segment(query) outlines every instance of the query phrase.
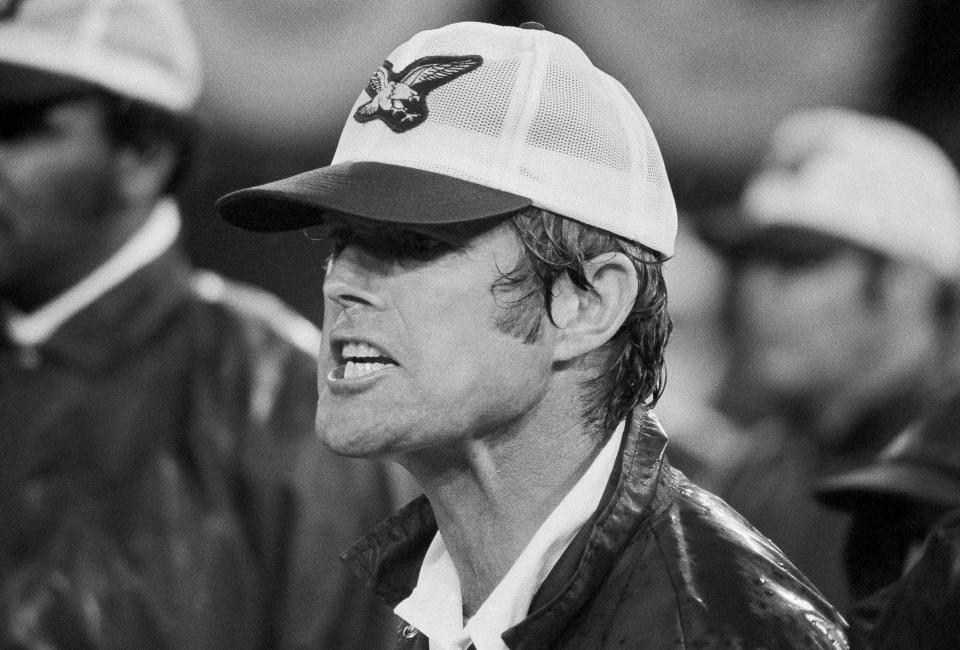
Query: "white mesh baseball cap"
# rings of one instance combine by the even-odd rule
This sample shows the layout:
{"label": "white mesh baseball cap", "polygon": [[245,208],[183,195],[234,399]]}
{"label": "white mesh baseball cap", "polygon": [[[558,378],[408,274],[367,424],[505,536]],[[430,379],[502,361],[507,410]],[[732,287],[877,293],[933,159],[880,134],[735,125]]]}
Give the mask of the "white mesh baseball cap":
{"label": "white mesh baseball cap", "polygon": [[0,0],[0,103],[23,103],[43,98],[80,81],[175,112],[185,112],[195,104],[201,90],[201,76],[197,46],[178,0]]}
{"label": "white mesh baseball cap", "polygon": [[774,131],[763,166],[748,182],[741,197],[738,220],[706,226],[706,235],[717,243],[748,248],[773,239],[788,246],[785,235],[802,239],[806,233],[817,234],[873,250],[896,260],[916,264],[947,280],[960,281],[960,176],[944,152],[926,136],[896,121],[839,108],[820,108],[801,111],[787,117]]}
{"label": "white mesh baseball cap", "polygon": [[500,216],[533,205],[624,237],[668,256],[673,255],[676,230],[676,209],[659,149],[647,120],[627,90],[613,78],[594,67],[582,50],[569,40],[533,24],[518,28],[466,22],[421,32],[394,50],[372,77],[350,112],[331,165],[272,183],[227,194],[217,202],[218,213],[233,224],[249,229],[267,231],[294,229],[321,223],[326,213],[405,223],[452,223]]}

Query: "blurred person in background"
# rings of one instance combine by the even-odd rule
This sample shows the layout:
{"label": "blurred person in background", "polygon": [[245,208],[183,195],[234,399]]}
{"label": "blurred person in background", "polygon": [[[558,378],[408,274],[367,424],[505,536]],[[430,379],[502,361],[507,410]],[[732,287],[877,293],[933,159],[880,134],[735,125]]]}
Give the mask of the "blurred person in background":
{"label": "blurred person in background", "polygon": [[846,540],[843,561],[852,596],[857,601],[850,614],[851,633],[861,647],[934,648],[960,648],[960,626],[956,623],[960,606],[960,394],[956,394],[895,437],[870,464],[826,479],[816,485],[816,496],[827,505],[852,514]]}
{"label": "blurred person in background", "polygon": [[415,477],[425,493],[344,553],[357,573],[401,619],[396,648],[446,649],[668,647],[846,647],[843,622],[834,609],[779,551],[729,507],[670,467],[666,436],[650,409],[663,390],[664,349],[670,332],[661,262],[674,253],[677,211],[653,132],[633,98],[615,79],[597,69],[575,43],[532,22],[518,28],[466,22],[418,33],[391,53],[356,97],[331,165],[224,196],[216,207],[226,221],[251,230],[278,231],[316,227],[334,245],[322,283],[325,300],[324,339],[319,365],[318,433],[340,454],[396,460]]}
{"label": "blurred person in background", "polygon": [[729,298],[731,357],[718,402],[726,414],[751,428],[756,447],[719,493],[786,552],[830,598],[841,604],[849,602],[840,559],[849,518],[818,503],[811,492],[815,479],[867,463],[902,428],[942,395],[943,385],[955,376],[957,332],[957,280],[960,267],[960,186],[955,169],[936,144],[900,123],[847,110],[823,108],[799,112],[788,117],[774,132],[764,164],[746,184],[736,218],[703,225],[708,238],[733,261]]}
{"label": "blurred person in background", "polygon": [[[684,390],[667,391],[656,410],[671,434],[671,461],[698,482],[716,489],[750,445],[739,426],[710,402],[722,379],[726,351],[722,323],[726,267],[704,251],[696,236],[699,224],[735,206],[748,174],[755,169],[773,129],[784,116],[809,105],[842,105],[870,111],[892,110],[901,75],[918,91],[929,79],[928,71],[937,64],[912,48],[914,40],[930,49],[929,19],[919,20],[919,2],[895,0],[836,0],[829,2],[758,2],[754,0],[649,0],[641,3],[601,0],[585,3],[574,0],[522,0],[532,18],[554,26],[577,41],[598,64],[616,74],[642,103],[659,138],[682,216],[677,255],[664,269],[676,290],[670,297],[675,324],[667,370],[671,384]],[[946,28],[938,42],[953,50],[955,29]],[[932,24],[957,24],[941,16]],[[922,38],[914,37],[915,23],[923,30]],[[949,84],[931,84],[942,93]],[[670,278],[671,268],[683,268],[674,278]]]}
{"label": "blurred person in background", "polygon": [[389,505],[388,485],[378,465],[354,465],[322,448],[312,429],[316,403],[315,358],[319,343],[317,330],[267,294],[191,269],[175,245],[181,221],[169,194],[184,174],[194,142],[189,115],[200,90],[200,71],[191,35],[177,3],[167,0],[10,0],[0,3],[0,647],[369,647],[381,630],[373,601],[357,589],[335,557],[338,551],[378,519]]}

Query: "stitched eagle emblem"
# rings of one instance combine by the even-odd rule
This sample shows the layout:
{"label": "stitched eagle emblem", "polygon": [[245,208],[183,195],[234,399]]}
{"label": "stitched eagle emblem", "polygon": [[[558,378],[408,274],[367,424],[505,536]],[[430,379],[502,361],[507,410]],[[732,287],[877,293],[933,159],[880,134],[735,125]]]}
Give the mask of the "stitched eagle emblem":
{"label": "stitched eagle emblem", "polygon": [[477,55],[464,56],[430,56],[417,59],[398,73],[393,71],[393,64],[388,60],[372,75],[365,90],[371,99],[355,110],[354,118],[361,123],[379,118],[395,132],[401,133],[421,124],[427,117],[428,112],[426,98],[429,92],[461,75],[474,70],[482,64],[482,58]]}
{"label": "stitched eagle emblem", "polygon": [[16,16],[20,6],[24,0],[0,0],[0,21],[12,20]]}

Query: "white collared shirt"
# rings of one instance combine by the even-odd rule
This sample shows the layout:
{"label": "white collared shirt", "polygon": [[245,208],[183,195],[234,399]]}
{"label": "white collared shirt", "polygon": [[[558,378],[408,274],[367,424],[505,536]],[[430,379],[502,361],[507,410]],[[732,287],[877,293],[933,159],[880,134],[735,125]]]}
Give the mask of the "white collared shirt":
{"label": "white collared shirt", "polygon": [[49,302],[28,314],[7,307],[5,320],[7,337],[14,343],[25,348],[38,346],[49,340],[65,322],[144,266],[158,258],[173,245],[179,233],[181,222],[177,206],[172,199],[166,198],[158,202],[147,220],[121,248],[90,274]]}
{"label": "white collared shirt", "polygon": [[477,650],[506,650],[501,634],[525,618],[535,593],[573,539],[597,508],[616,461],[624,427],[622,422],[583,475],[543,523],[502,580],[477,611],[464,625],[463,621],[461,587],[454,565],[439,532],[435,536],[423,560],[416,586],[409,596],[395,607],[395,613],[430,638],[430,650],[465,650],[472,642]]}

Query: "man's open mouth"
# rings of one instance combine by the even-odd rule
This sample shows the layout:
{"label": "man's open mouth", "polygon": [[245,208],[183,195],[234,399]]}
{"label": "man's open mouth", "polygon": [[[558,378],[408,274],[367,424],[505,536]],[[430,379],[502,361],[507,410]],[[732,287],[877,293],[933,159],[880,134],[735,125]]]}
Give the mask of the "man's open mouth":
{"label": "man's open mouth", "polygon": [[362,342],[345,342],[342,347],[339,355],[342,363],[337,366],[331,374],[336,379],[353,379],[361,377],[392,367],[398,366],[397,362],[372,345]]}

